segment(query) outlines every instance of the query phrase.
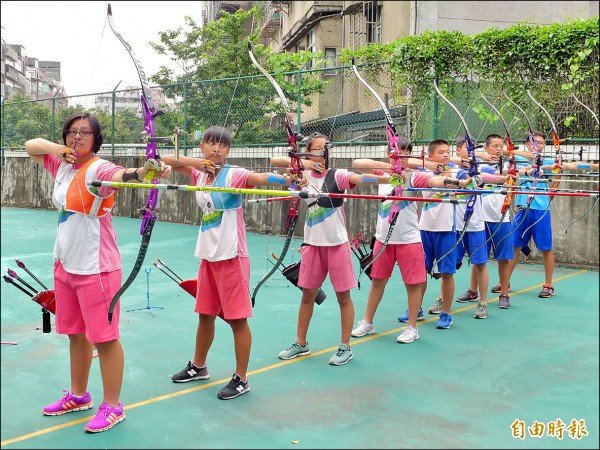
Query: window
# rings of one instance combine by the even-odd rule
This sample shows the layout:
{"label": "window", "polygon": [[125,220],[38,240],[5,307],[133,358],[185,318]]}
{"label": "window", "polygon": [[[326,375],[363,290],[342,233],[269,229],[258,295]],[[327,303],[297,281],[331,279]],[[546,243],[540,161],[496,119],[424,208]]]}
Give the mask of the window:
{"label": "window", "polygon": [[356,50],[364,46],[369,43],[381,43],[381,15],[382,7],[379,1],[369,1],[356,3],[356,8],[352,9],[352,13],[349,16],[349,46],[351,50]]}
{"label": "window", "polygon": [[316,50],[316,37],[315,28],[311,29],[307,35],[307,41],[306,48],[308,51],[315,52]]}
{"label": "window", "polygon": [[368,43],[381,43],[381,5],[376,1],[369,3],[365,5],[364,12],[366,19],[366,31],[367,35],[366,37]]}
{"label": "window", "polygon": [[[325,47],[324,51],[325,59],[325,68],[332,68],[336,67],[337,49],[334,47]],[[324,72],[324,76],[332,76],[337,74],[337,70],[328,70]]]}
{"label": "window", "polygon": [[[316,33],[314,28],[308,32],[306,39],[306,50],[312,52],[316,52]],[[306,64],[306,68],[307,70],[312,68],[313,62],[311,61]]]}

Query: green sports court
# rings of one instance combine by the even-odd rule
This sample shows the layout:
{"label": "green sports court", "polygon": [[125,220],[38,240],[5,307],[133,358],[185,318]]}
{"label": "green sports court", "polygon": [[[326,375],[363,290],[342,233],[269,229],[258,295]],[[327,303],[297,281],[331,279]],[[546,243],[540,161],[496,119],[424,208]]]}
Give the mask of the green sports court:
{"label": "green sports court", "polygon": [[[439,291],[439,282],[430,278],[423,307],[426,321],[419,322],[420,339],[410,344],[397,344],[396,338],[405,325],[396,319],[407,308],[405,289],[396,269],[375,317],[376,334],[352,340],[353,360],[341,367],[327,364],[340,341],[340,311],[328,279],[323,287],[328,299],[316,306],[308,336],[311,355],[282,362],[276,356],[294,340],[300,292],[278,273],[260,288],[250,324],[254,337],[248,375],[252,392],[232,400],[220,401],[215,393],[230,380],[234,367],[233,337],[228,325],[218,320],[214,342],[208,357],[209,380],[175,384],[169,377],[183,368],[193,355],[197,320],[192,297],[152,264],[158,257],[183,279],[194,278],[199,262],[193,255],[198,227],[158,221],[155,225],[146,260],[136,279],[121,298],[121,338],[125,353],[125,372],[121,398],[128,418],[107,432],[88,435],[83,429],[103,399],[98,360],[94,359],[88,388],[96,405],[93,409],[54,417],[43,416],[42,407],[58,399],[69,386],[68,342],[66,336],[43,332],[40,307],[19,290],[5,282],[1,283],[1,447],[6,449],[127,448],[254,448],[258,449],[389,448],[464,448],[567,449],[599,447],[599,351],[598,271],[557,267],[554,274],[555,297],[544,299],[536,297],[544,280],[542,265],[520,263],[512,279],[511,308],[505,311],[497,308],[498,295],[489,293],[489,317],[483,321],[472,318],[477,303],[453,304],[454,325],[448,330],[435,329],[437,317],[426,313]],[[52,255],[57,217],[55,211],[1,208],[1,261],[4,274],[9,267],[34,287],[41,288],[14,262],[18,258],[43,284],[52,286]],[[285,242],[282,237],[248,233],[252,270],[251,289],[272,266],[271,252],[278,253]],[[129,275],[140,245],[140,219],[114,217],[125,277]],[[352,293],[357,323],[364,313],[370,282],[365,277]],[[468,288],[469,269],[466,262],[456,275],[456,296]],[[301,239],[295,239],[284,264],[297,261]],[[497,282],[496,262],[489,262],[490,287]]]}

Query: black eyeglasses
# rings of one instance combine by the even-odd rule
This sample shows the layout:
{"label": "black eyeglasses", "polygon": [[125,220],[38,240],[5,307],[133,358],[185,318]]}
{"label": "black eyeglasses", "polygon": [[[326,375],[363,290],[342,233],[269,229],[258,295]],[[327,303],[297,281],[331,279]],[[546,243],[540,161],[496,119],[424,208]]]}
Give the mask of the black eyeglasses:
{"label": "black eyeglasses", "polygon": [[70,136],[75,136],[75,134],[79,133],[81,137],[88,137],[93,134],[94,134],[94,132],[85,130],[65,130],[66,137],[67,136],[72,135]]}

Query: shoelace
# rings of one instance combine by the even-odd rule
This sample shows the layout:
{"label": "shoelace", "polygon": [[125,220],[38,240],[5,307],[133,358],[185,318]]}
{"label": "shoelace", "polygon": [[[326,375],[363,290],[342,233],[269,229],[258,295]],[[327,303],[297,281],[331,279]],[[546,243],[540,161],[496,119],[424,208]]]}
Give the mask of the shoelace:
{"label": "shoelace", "polygon": [[101,415],[105,418],[107,418],[110,414],[112,409],[108,404],[104,403],[101,405],[100,406],[97,415]]}

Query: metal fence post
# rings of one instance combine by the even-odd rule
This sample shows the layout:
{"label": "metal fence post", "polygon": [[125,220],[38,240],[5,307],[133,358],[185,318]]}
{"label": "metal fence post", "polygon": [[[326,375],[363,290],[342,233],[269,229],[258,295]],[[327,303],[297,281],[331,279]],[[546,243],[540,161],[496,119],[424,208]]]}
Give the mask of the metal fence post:
{"label": "metal fence post", "polygon": [[184,80],[184,84],[183,107],[183,134],[184,156],[187,156],[187,107],[188,101],[187,90],[188,82]]}
{"label": "metal fence post", "polygon": [[297,99],[297,127],[298,133],[300,133],[301,127],[301,87],[302,69],[305,67],[306,63],[299,69],[298,74],[298,78]]}
{"label": "metal fence post", "polygon": [[[432,132],[433,136],[433,140],[437,139],[438,137],[438,96],[436,91],[434,89],[433,106],[433,128]],[[438,79],[436,74],[435,77],[435,81],[437,84]]]}

